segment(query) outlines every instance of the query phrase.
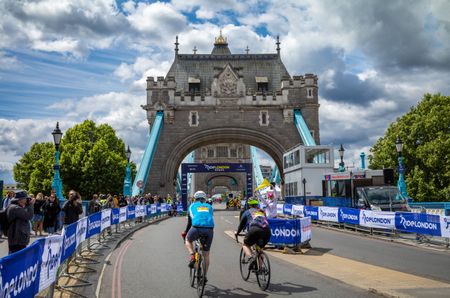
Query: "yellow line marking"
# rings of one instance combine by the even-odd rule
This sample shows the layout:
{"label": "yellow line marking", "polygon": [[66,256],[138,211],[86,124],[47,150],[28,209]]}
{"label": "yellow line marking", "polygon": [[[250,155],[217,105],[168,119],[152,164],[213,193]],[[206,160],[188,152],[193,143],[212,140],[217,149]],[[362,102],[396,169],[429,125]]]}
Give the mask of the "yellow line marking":
{"label": "yellow line marking", "polygon": [[[303,255],[292,255],[279,253],[270,251],[265,251],[270,255],[290,263],[338,280],[350,285],[370,291],[375,291],[381,294],[398,297],[414,297],[407,294],[402,290],[427,289],[438,289],[450,291],[450,284],[390,269],[379,266],[372,265],[325,253],[325,254],[317,250],[311,249]],[[234,232],[230,231],[225,231],[226,234],[234,239]]]}

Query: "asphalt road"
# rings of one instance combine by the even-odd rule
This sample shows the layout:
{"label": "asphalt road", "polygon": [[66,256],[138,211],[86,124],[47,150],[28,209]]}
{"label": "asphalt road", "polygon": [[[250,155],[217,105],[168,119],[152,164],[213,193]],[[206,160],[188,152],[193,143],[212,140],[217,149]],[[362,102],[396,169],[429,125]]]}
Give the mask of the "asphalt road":
{"label": "asphalt road", "polygon": [[[146,227],[135,234],[131,240],[126,241],[112,254],[103,274],[99,297],[196,297],[196,290],[189,286],[188,269],[187,264],[188,256],[179,233],[184,230],[186,222],[185,218],[178,217],[169,219],[160,223]],[[255,277],[251,276],[248,282],[242,280],[239,272],[238,261],[241,246],[223,232],[227,230],[235,230],[237,225],[237,212],[225,212],[215,212],[215,221],[216,225],[211,254],[211,265],[205,290],[205,297],[283,297],[288,295],[296,297],[377,297],[373,293],[350,286],[339,281],[291,264],[277,258],[271,257],[272,278],[269,290],[264,292],[259,289]]]}

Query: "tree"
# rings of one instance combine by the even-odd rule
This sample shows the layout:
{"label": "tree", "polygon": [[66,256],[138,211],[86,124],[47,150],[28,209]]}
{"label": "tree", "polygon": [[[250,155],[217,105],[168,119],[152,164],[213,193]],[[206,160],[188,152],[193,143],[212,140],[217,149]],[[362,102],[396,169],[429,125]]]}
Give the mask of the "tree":
{"label": "tree", "polygon": [[396,168],[398,164],[395,146],[397,135],[403,140],[403,155],[406,169],[405,176],[409,195],[416,201],[450,201],[450,96],[426,94],[416,107],[412,107],[408,113],[398,119],[390,125],[385,133],[370,150],[369,160],[371,169],[379,169],[385,167]]}
{"label": "tree", "polygon": [[[98,126],[91,120],[87,120],[82,123],[74,126],[64,133],[60,146],[60,172],[65,194],[71,189],[78,190],[84,199],[91,198],[94,193],[108,193],[115,194],[122,193],[126,166],[127,162],[124,142],[116,136],[114,129],[105,123]],[[53,179],[54,143],[34,143],[29,152],[25,153],[13,169],[15,180],[19,186],[33,193],[40,192],[47,193],[51,192],[51,184]],[[131,163],[132,176],[134,176],[136,169],[135,163]]]}
{"label": "tree", "polygon": [[31,193],[36,193],[40,192],[47,193],[51,192],[52,175],[53,171],[54,145],[49,142],[44,143],[34,143],[28,152],[24,154],[20,160],[16,164],[13,169],[14,178],[17,183],[19,188],[23,188],[27,190]]}

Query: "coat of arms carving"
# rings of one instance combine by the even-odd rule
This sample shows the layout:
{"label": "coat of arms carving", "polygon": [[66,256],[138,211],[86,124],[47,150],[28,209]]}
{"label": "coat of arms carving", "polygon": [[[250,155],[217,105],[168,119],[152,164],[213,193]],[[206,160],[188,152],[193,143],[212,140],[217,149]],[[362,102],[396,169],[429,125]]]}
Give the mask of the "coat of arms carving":
{"label": "coat of arms carving", "polygon": [[219,79],[220,92],[222,95],[229,96],[236,95],[237,91],[237,80],[233,73],[228,69],[226,69],[226,70]]}

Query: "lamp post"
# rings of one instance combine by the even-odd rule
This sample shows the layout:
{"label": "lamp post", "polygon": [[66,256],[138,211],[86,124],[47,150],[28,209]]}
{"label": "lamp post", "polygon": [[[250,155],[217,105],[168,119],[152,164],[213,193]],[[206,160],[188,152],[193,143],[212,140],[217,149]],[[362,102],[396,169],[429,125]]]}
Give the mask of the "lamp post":
{"label": "lamp post", "polygon": [[397,185],[399,193],[400,193],[403,198],[409,199],[409,197],[407,191],[406,183],[404,177],[404,173],[405,169],[404,166],[404,162],[402,154],[403,147],[403,143],[399,136],[397,136],[397,139],[395,143],[398,156],[398,170],[399,176]]}
{"label": "lamp post", "polygon": [[124,183],[123,192],[124,196],[130,196],[132,195],[131,188],[132,183],[131,180],[131,174],[130,163],[131,151],[129,145],[126,152],[127,161],[126,172]]}
{"label": "lamp post", "polygon": [[64,200],[64,198],[62,192],[62,181],[60,177],[60,171],[59,173],[60,168],[59,161],[59,147],[61,139],[63,134],[60,129],[59,126],[59,122],[57,122],[56,127],[53,131],[52,134],[55,146],[55,157],[54,172],[54,176],[52,184],[52,189],[55,193],[58,200]]}
{"label": "lamp post", "polygon": [[345,165],[343,159],[344,153],[345,151],[342,144],[340,145],[340,149],[338,150],[340,158],[339,168],[338,171],[340,172],[344,172],[345,170]]}
{"label": "lamp post", "polygon": [[302,179],[303,187],[303,191],[304,201],[304,205],[306,205],[306,181],[307,183],[306,178],[304,178]]}

